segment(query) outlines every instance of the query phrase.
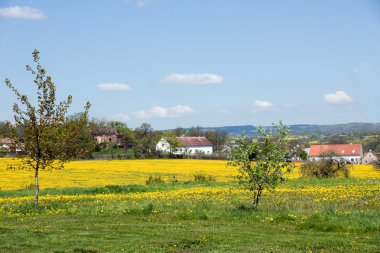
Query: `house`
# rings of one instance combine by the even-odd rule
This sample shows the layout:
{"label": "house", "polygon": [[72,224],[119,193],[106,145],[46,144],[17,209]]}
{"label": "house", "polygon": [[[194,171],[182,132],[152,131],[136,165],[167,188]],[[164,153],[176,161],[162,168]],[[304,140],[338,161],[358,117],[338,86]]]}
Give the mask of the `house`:
{"label": "house", "polygon": [[7,150],[11,149],[10,148],[11,143],[12,144],[11,140],[7,138],[2,138],[4,139],[0,139],[0,149]]}
{"label": "house", "polygon": [[371,151],[373,150],[369,150],[369,152],[365,153],[362,159],[362,163],[365,164],[373,164],[379,161],[380,155],[379,153],[375,153]]}
{"label": "house", "polygon": [[122,140],[121,135],[118,135],[115,134],[111,135],[100,135],[94,136],[94,139],[97,144],[106,143],[111,143],[119,146],[120,147],[121,147],[123,143]]}
{"label": "house", "polygon": [[179,154],[190,155],[194,155],[198,153],[202,153],[207,155],[211,155],[213,153],[213,149],[212,144],[206,137],[177,137],[177,139],[181,145],[180,147],[175,150],[171,150],[171,148],[170,144],[165,138],[161,138],[161,140],[157,143],[156,148],[157,151],[159,151],[167,153]]}
{"label": "house", "polygon": [[22,149],[23,145],[22,144],[14,145],[14,144],[11,139],[7,138],[4,138],[0,139],[0,152],[10,153],[22,155],[25,154],[24,150]]}
{"label": "house", "polygon": [[321,159],[324,155],[328,153],[332,153],[334,159],[342,159],[350,163],[361,163],[361,159],[363,158],[363,152],[362,145],[360,144],[354,144],[350,143],[352,144],[342,144],[320,145],[311,145],[310,148],[308,155],[309,155],[309,160],[315,160],[317,161]]}

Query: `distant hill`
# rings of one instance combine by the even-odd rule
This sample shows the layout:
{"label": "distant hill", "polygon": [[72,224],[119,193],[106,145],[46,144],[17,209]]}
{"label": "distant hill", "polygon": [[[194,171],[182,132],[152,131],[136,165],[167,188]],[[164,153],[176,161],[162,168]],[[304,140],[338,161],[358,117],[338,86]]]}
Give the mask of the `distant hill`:
{"label": "distant hill", "polygon": [[[290,125],[290,135],[303,136],[308,136],[315,135],[319,136],[342,135],[347,135],[365,133],[380,132],[380,123],[348,123],[346,124],[322,125],[312,125],[304,124]],[[202,130],[224,131],[233,136],[240,135],[256,136],[258,134],[257,127],[250,125],[245,125],[241,126],[234,126],[212,127],[201,127]],[[264,126],[264,128],[271,128],[271,126]]]}

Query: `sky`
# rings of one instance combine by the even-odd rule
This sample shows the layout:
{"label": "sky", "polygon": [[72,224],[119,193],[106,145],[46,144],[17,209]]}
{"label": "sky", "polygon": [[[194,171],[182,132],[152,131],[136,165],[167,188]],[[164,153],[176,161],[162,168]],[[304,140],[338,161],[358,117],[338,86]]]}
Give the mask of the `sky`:
{"label": "sky", "polygon": [[61,101],[70,94],[74,99],[69,113],[81,112],[87,100],[91,102],[90,116],[95,118],[121,121],[134,128],[145,122],[150,123],[154,129],[199,126],[209,127],[239,125],[270,125],[281,120],[286,124],[330,124],[354,122],[380,122],[380,2],[376,0],[321,0],[315,1],[293,0],[195,0],[191,1],[171,0],[84,0],[78,1],[56,0],[0,0],[0,121],[13,119],[12,106],[16,98],[3,81],[7,77],[23,93],[32,98],[36,93],[32,75],[25,70],[25,65],[33,64],[32,53],[35,48],[39,50],[42,64],[57,86],[57,95]]}

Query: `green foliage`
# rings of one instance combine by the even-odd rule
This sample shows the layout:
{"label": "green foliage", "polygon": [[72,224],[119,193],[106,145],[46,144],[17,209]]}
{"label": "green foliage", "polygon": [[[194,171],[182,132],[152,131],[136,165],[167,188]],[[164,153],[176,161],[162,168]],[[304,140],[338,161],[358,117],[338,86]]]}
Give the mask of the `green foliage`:
{"label": "green foliage", "polygon": [[165,183],[165,181],[160,177],[162,176],[157,175],[159,176],[148,176],[150,177],[146,180],[146,184],[148,185],[151,184],[158,184]]}
{"label": "green foliage", "polygon": [[27,95],[21,94],[14,86],[8,78],[5,81],[6,86],[14,92],[21,105],[15,103],[13,107],[15,125],[7,121],[5,136],[12,140],[11,150],[21,149],[27,154],[23,158],[23,166],[31,168],[35,171],[36,189],[36,202],[38,203],[39,186],[38,181],[38,173],[40,169],[51,168],[63,168],[63,164],[88,152],[92,145],[84,144],[83,140],[89,137],[88,111],[91,103],[87,102],[84,112],[79,114],[74,118],[70,118],[66,116],[69,107],[72,101],[72,97],[68,96],[66,100],[61,102],[56,102],[56,87],[51,77],[47,75],[46,70],[41,66],[40,61],[39,52],[34,49],[33,54],[35,69],[27,64],[26,69],[35,77],[34,82],[37,89],[37,102],[35,106]]}
{"label": "green foliage", "polygon": [[324,153],[319,161],[308,161],[302,164],[300,168],[301,176],[305,178],[315,177],[318,178],[331,178],[340,175],[347,177],[345,178],[349,177],[349,170],[348,166],[345,161],[341,160],[334,159],[334,153]]}
{"label": "green foliage", "polygon": [[177,138],[177,137],[174,132],[164,132],[162,137],[170,144],[170,152],[171,154],[175,152],[182,146],[180,142]]}
{"label": "green foliage", "polygon": [[198,172],[193,175],[194,179],[194,182],[215,182],[216,180],[216,178],[214,176],[206,174],[202,172]]}
{"label": "green foliage", "polygon": [[303,150],[302,150],[299,155],[300,158],[304,161],[306,161],[308,156],[307,153],[308,152],[306,152]]}
{"label": "green foliage", "polygon": [[289,130],[288,127],[279,122],[279,124],[273,126],[275,133],[270,128],[267,132],[261,127],[258,128],[260,135],[258,139],[247,138],[246,136],[238,138],[236,143],[237,147],[232,150],[229,165],[238,167],[238,176],[236,176],[242,188],[246,189],[253,193],[252,200],[252,208],[256,209],[263,191],[265,189],[272,191],[281,183],[282,183],[287,179],[283,176],[286,172],[290,172],[294,167],[294,164],[285,162],[288,153],[288,144],[287,140]]}

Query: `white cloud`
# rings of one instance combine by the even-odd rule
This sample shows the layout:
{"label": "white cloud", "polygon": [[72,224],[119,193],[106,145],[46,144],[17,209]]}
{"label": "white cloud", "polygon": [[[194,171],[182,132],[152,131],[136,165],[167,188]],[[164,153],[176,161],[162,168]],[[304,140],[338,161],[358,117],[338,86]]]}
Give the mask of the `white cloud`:
{"label": "white cloud", "polygon": [[0,8],[0,16],[5,17],[15,18],[33,20],[37,20],[46,18],[45,14],[40,10],[36,8],[26,7],[17,6],[14,6],[10,7]]}
{"label": "white cloud", "polygon": [[135,112],[133,112],[133,116],[134,115],[138,118],[151,118],[156,117],[160,118],[177,117],[182,115],[185,114],[194,113],[193,109],[189,106],[186,106],[179,105],[175,106],[166,108],[165,107],[157,106],[147,110],[143,110]]}
{"label": "white cloud", "polygon": [[167,75],[163,80],[162,78],[161,83],[170,84],[189,84],[200,85],[213,84],[222,83],[224,79],[223,78],[222,76],[216,74],[202,73],[194,74],[196,73],[188,74],[182,74],[175,73]]}
{"label": "white cloud", "polygon": [[327,94],[324,97],[325,102],[329,104],[340,105],[352,103],[353,100],[351,96],[349,95],[344,91],[336,91],[335,93]]}
{"label": "white cloud", "polygon": [[352,70],[353,75],[358,75],[359,74],[359,70],[355,68],[353,69]]}
{"label": "white cloud", "polygon": [[258,113],[269,110],[273,107],[273,104],[271,102],[263,100],[256,100],[255,103],[255,108],[251,111],[254,113]]}
{"label": "white cloud", "polygon": [[255,107],[259,108],[260,109],[268,109],[274,105],[270,102],[263,100],[256,100],[255,103]]}
{"label": "white cloud", "polygon": [[127,91],[131,90],[131,87],[129,85],[121,83],[102,83],[98,85],[99,88],[103,90],[110,91]]}

